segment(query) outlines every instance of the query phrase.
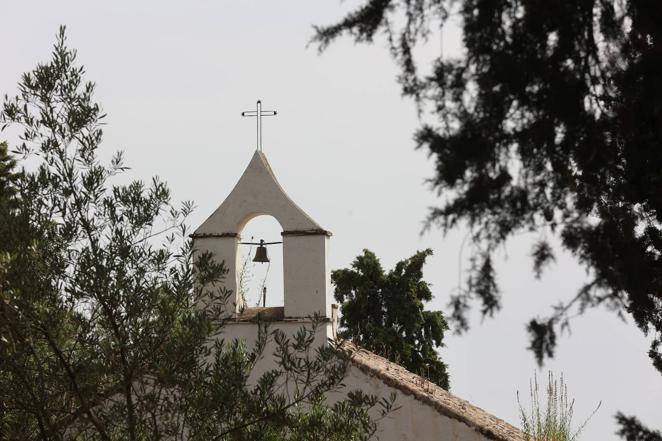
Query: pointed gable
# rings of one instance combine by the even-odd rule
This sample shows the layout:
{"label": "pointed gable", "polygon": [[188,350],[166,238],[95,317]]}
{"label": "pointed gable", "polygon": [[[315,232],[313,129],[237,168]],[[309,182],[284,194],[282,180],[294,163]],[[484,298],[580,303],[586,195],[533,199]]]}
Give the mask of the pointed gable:
{"label": "pointed gable", "polygon": [[255,151],[251,161],[232,191],[222,204],[218,208],[195,232],[194,236],[224,235],[239,234],[247,222],[254,217],[261,215],[269,215],[277,219],[286,234],[293,232],[311,232],[326,233],[326,231],[293,202],[278,182],[264,154],[260,151]]}

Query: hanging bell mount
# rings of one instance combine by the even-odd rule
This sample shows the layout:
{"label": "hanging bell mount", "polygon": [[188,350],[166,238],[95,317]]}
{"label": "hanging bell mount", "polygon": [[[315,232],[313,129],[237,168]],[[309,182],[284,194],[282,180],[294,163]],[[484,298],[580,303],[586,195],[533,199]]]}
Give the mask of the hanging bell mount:
{"label": "hanging bell mount", "polygon": [[255,255],[252,261],[260,263],[269,263],[270,261],[268,255],[266,246],[276,244],[280,244],[283,242],[265,242],[264,240],[260,240],[260,242],[240,242],[241,244],[248,245],[257,245],[258,247],[256,250]]}

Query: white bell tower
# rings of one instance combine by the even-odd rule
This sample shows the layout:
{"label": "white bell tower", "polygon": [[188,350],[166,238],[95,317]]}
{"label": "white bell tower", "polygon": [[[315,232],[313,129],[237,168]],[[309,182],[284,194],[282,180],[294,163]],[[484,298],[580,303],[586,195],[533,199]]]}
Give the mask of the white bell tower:
{"label": "white bell tower", "polygon": [[[278,182],[263,152],[257,149],[247,168],[230,194],[207,220],[192,235],[196,252],[210,252],[218,262],[223,261],[228,269],[225,284],[233,293],[234,305],[228,305],[230,314],[237,320],[247,320],[259,313],[274,320],[289,321],[306,321],[308,317],[318,314],[331,320],[332,316],[330,281],[330,274],[327,262],[328,245],[331,233],[320,226],[290,199]],[[283,257],[284,304],[282,308],[247,308],[241,302],[238,292],[238,247],[244,226],[253,218],[260,215],[271,215],[282,225]]]}

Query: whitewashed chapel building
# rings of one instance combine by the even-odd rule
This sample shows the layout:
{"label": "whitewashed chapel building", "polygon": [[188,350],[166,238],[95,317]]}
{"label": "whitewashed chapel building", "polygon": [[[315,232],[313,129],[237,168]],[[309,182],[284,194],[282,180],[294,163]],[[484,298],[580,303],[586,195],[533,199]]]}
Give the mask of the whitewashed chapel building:
{"label": "whitewashed chapel building", "polygon": [[[222,204],[193,234],[195,250],[212,252],[217,261],[224,261],[229,270],[225,285],[234,292],[234,309],[222,335],[226,339],[244,339],[249,344],[256,340],[258,329],[256,315],[271,322],[271,326],[292,333],[310,321],[309,317],[317,313],[327,318],[325,324],[321,327],[316,344],[323,345],[335,337],[337,322],[336,307],[332,303],[330,272],[327,262],[331,233],[320,226],[290,199],[278,182],[263,152],[258,149],[237,184]],[[380,421],[378,435],[381,440],[516,441],[526,440],[526,436],[518,429],[401,367],[371,352],[357,348],[345,380],[347,390],[360,389],[367,393],[387,397],[394,391],[397,395],[396,404],[399,408],[386,419]],[[262,215],[272,215],[282,226],[283,257],[284,305],[277,307],[246,307],[239,294],[239,247],[243,228],[253,218]]]}

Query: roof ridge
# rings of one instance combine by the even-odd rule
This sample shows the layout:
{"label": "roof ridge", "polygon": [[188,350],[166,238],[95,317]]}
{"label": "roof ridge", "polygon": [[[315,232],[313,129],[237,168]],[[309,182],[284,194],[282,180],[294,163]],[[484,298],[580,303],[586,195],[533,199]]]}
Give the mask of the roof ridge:
{"label": "roof ridge", "polygon": [[388,385],[429,405],[443,415],[461,422],[476,430],[490,439],[497,441],[526,441],[530,439],[526,434],[516,427],[459,397],[452,394],[446,390],[424,378],[409,371],[405,368],[357,345],[349,341],[336,342],[338,348],[348,353],[350,362],[366,373],[378,377]]}

